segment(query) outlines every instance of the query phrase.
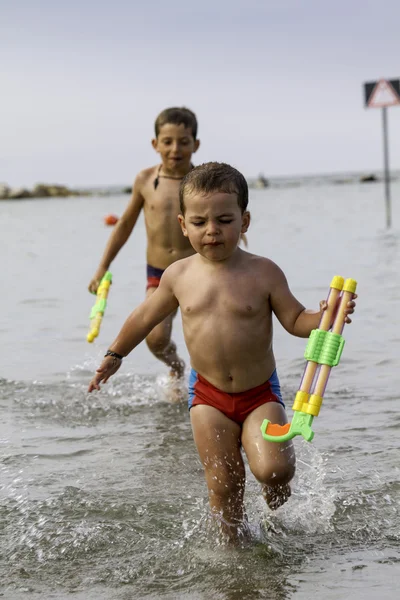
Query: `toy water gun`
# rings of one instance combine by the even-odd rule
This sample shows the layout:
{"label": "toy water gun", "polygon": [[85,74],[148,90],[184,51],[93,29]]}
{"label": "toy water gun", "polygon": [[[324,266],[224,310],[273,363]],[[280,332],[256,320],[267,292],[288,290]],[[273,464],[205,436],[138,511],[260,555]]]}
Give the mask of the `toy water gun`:
{"label": "toy water gun", "polygon": [[[304,356],[307,362],[301,382],[294,401],[292,422],[284,425],[272,424],[268,419],[264,420],[261,426],[261,431],[265,441],[282,442],[289,440],[298,435],[302,435],[308,442],[314,438],[314,433],[311,428],[313,418],[319,415],[327,382],[332,368],[339,363],[345,341],[341,334],[344,328],[346,315],[345,310],[348,302],[352,299],[356,289],[357,283],[354,279],[344,279],[339,276],[335,276],[331,283],[327,301],[327,309],[323,312],[318,329],[312,331],[309,337]],[[332,321],[337,305],[338,306],[332,327]]]}
{"label": "toy water gun", "polygon": [[90,317],[90,329],[87,335],[87,341],[91,344],[99,334],[101,324],[107,304],[107,299],[110,286],[112,282],[112,276],[111,272],[107,271],[101,280],[96,295],[96,302],[91,310]]}

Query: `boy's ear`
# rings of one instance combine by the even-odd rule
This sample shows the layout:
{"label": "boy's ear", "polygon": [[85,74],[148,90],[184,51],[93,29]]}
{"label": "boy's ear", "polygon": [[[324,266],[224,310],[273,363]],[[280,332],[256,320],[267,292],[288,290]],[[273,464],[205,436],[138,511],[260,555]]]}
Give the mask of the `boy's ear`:
{"label": "boy's ear", "polygon": [[198,149],[200,145],[200,140],[195,139],[193,153],[195,153]]}
{"label": "boy's ear", "polygon": [[182,232],[185,237],[188,237],[187,231],[185,225],[185,220],[183,215],[181,214],[178,215],[178,220],[180,224]]}
{"label": "boy's ear", "polygon": [[151,140],[151,142],[153,149],[157,151],[158,153],[158,142],[157,138],[155,138]]}
{"label": "boy's ear", "polygon": [[249,211],[245,211],[242,216],[242,222],[241,233],[246,233],[249,227],[251,219]]}

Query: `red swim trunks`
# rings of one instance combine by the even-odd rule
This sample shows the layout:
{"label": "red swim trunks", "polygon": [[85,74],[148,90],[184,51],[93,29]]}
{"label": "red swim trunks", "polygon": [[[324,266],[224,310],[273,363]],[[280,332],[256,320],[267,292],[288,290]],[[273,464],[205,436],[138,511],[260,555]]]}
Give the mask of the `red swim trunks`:
{"label": "red swim trunks", "polygon": [[157,288],[159,285],[160,280],[162,275],[164,271],[163,269],[160,269],[147,265],[147,282],[146,291],[150,288]]}
{"label": "red swim trunks", "polygon": [[219,410],[226,416],[237,423],[241,425],[249,414],[256,408],[268,402],[277,402],[284,406],[281,396],[279,380],[275,369],[269,380],[262,384],[252,389],[237,393],[229,393],[219,390],[206,380],[192,368],[189,380],[189,400],[188,402],[189,410],[196,405],[209,405]]}

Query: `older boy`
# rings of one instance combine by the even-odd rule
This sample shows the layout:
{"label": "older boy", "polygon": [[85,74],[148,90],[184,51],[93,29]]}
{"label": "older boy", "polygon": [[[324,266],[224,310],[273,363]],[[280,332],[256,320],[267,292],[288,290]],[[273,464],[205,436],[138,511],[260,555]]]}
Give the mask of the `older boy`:
{"label": "older boy", "polygon": [[[88,286],[90,292],[95,294],[103,276],[118,253],[128,239],[142,209],[144,213],[147,238],[147,280],[146,297],[150,297],[157,289],[162,274],[167,267],[177,260],[190,256],[194,251],[188,239],[183,236],[177,218],[179,211],[179,185],[182,179],[192,169],[191,158],[193,153],[197,151],[200,143],[197,137],[197,122],[195,114],[187,108],[168,108],[160,113],[155,122],[155,137],[152,141],[153,148],[161,155],[161,164],[151,167],[140,172],[134,181],[130,203],[116,225],[110,237],[97,270]],[[176,345],[170,338],[174,313],[169,315],[147,335],[146,342],[152,353],[169,367],[171,376],[182,377],[184,370],[184,362],[178,357]]]}
{"label": "older boy", "polygon": [[[272,346],[272,318],[273,312],[285,329],[294,336],[306,337],[317,327],[326,304],[322,301],[320,311],[309,311],[292,295],[285,276],[279,267],[269,259],[247,253],[238,247],[240,235],[248,230],[250,215],[247,210],[248,190],[244,177],[235,169],[225,164],[207,163],[190,171],[182,181],[180,189],[181,212],[179,219],[183,234],[190,242],[197,254],[176,262],[167,269],[156,292],[136,309],[128,318],[89,385],[89,392],[99,388],[99,383],[108,379],[120,367],[122,358],[140,343],[152,328],[180,306],[185,339],[191,359],[189,407],[195,443],[204,467],[212,513],[220,517],[221,528],[232,538],[237,537],[243,518],[243,502],[245,471],[241,448],[246,452],[250,469],[263,486],[264,495],[271,508],[276,508],[286,501],[290,493],[289,483],[295,471],[295,458],[292,443],[278,444],[264,441],[259,427],[265,418],[283,425],[287,420],[280,392]],[[347,315],[353,312],[355,303],[350,301],[346,311]]]}

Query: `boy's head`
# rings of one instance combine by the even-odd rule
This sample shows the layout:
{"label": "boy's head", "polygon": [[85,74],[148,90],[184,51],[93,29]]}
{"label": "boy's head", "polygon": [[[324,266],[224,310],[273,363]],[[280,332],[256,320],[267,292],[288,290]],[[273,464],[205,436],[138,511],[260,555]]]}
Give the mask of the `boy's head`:
{"label": "boy's head", "polygon": [[245,177],[236,169],[225,163],[211,162],[200,165],[193,169],[185,176],[180,185],[180,189],[179,193],[181,214],[185,215],[185,197],[195,193],[206,195],[215,192],[220,192],[237,195],[237,199],[242,215],[246,211],[248,203],[248,186]]}
{"label": "boy's head", "polygon": [[191,244],[195,251],[208,260],[215,261],[224,261],[230,258],[236,251],[241,237],[248,229],[250,221],[250,213],[246,210],[248,202],[248,187],[244,176],[238,171],[229,165],[222,163],[210,162],[199,166],[191,170],[183,179],[180,185],[180,204],[181,212],[178,216],[183,235],[189,238]]}
{"label": "boy's head", "polygon": [[197,139],[197,120],[195,114],[187,108],[177,108],[175,107],[166,109],[159,114],[155,122],[155,137],[152,141],[153,148],[160,154],[162,160],[163,168],[172,173],[183,175],[191,168],[191,157],[193,153],[197,151],[200,143]]}
{"label": "boy's head", "polygon": [[190,129],[193,139],[196,140],[198,127],[196,116],[192,111],[184,107],[172,107],[164,110],[159,114],[155,122],[155,135],[157,139],[163,126],[167,124],[180,125],[184,125],[184,129]]}

